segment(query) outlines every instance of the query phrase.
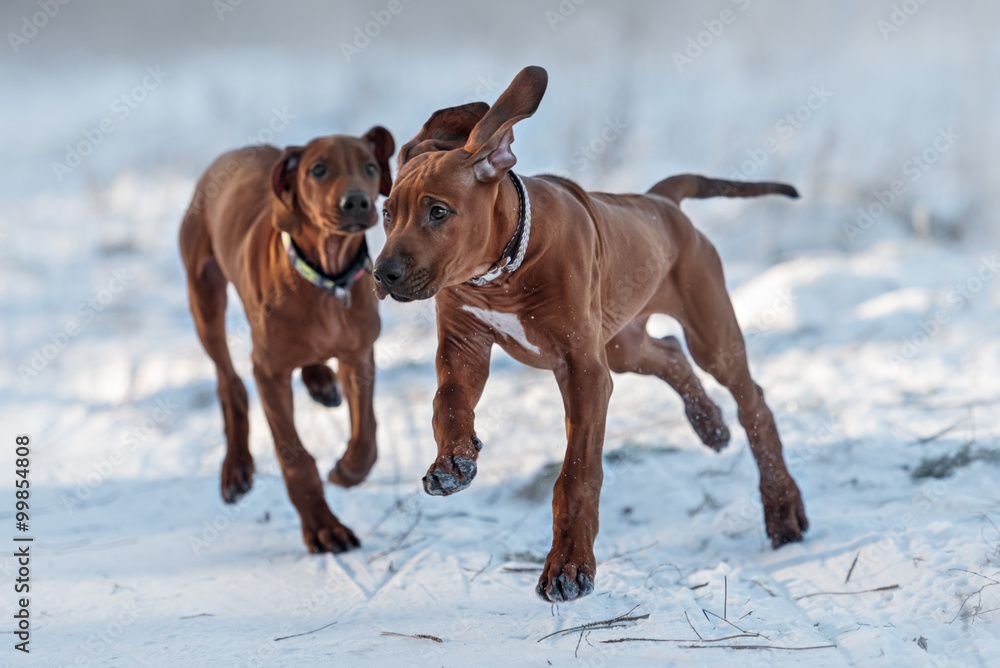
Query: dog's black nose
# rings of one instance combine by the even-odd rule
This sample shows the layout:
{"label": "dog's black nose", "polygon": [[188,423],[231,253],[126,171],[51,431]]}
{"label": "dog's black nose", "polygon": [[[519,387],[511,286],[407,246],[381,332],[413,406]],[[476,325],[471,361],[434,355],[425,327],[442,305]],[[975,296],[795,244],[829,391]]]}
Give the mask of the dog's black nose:
{"label": "dog's black nose", "polygon": [[359,190],[352,190],[345,194],[340,201],[340,208],[346,214],[356,216],[368,215],[372,208],[372,201],[370,197],[366,192]]}
{"label": "dog's black nose", "polygon": [[373,271],[373,277],[376,282],[387,288],[391,287],[399,283],[405,272],[405,266],[401,259],[392,257],[382,259],[377,262]]}

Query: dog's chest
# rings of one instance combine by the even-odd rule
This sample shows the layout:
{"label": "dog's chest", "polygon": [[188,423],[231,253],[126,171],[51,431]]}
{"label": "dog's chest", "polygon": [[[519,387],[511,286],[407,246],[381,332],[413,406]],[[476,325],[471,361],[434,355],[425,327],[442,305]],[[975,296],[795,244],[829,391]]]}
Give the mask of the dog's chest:
{"label": "dog's chest", "polygon": [[518,316],[513,313],[507,313],[489,310],[467,305],[460,307],[474,316],[484,324],[488,326],[498,334],[511,340],[524,349],[539,356],[541,352],[538,346],[530,342],[526,331]]}

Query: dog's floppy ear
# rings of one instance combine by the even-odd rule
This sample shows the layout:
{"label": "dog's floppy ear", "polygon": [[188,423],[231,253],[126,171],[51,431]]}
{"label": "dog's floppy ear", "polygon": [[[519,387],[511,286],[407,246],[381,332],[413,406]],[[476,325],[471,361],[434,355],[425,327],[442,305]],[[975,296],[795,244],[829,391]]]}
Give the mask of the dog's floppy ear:
{"label": "dog's floppy ear", "polygon": [[278,228],[291,234],[299,232],[301,228],[301,217],[302,213],[298,201],[297,186],[297,174],[304,147],[289,147],[284,150],[274,166],[272,172],[272,189],[277,200],[273,204],[273,224]]}
{"label": "dog's floppy ear", "polygon": [[517,162],[510,149],[513,138],[512,128],[515,123],[534,114],[538,107],[547,87],[547,72],[542,67],[528,66],[520,72],[489,111],[474,127],[464,148],[472,155],[474,173],[478,181],[486,183],[495,181],[504,176]]}
{"label": "dog's floppy ear", "polygon": [[388,196],[392,185],[392,176],[389,162],[395,150],[394,140],[390,132],[382,126],[375,126],[364,135],[364,139],[368,140],[371,145],[381,172],[380,186],[379,191],[383,196]]}
{"label": "dog's floppy ear", "polygon": [[475,102],[436,111],[423,126],[420,133],[401,148],[398,161],[400,168],[409,160],[416,156],[429,151],[448,150],[462,147],[467,141],[472,130],[489,111],[489,105],[483,102]]}

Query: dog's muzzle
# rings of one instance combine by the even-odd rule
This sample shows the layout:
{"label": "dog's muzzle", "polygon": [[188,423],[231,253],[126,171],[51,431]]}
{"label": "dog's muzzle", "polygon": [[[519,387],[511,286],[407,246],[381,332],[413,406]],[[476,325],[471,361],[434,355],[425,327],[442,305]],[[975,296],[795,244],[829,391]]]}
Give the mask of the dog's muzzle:
{"label": "dog's muzzle", "polygon": [[380,258],[375,266],[372,274],[374,279],[376,296],[381,300],[390,295],[400,301],[410,301],[410,299],[400,297],[395,291],[402,285],[406,271],[405,263],[397,257]]}
{"label": "dog's muzzle", "polygon": [[373,271],[373,277],[375,285],[375,294],[381,300],[388,296],[399,302],[407,302],[430,299],[437,293],[437,288],[431,287],[429,278],[430,274],[426,269],[408,269],[405,261],[396,257],[380,258]]}

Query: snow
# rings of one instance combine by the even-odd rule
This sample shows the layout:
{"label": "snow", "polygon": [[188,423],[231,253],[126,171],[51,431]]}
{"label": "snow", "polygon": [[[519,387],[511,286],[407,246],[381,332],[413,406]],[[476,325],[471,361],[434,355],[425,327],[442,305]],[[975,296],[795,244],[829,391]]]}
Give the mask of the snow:
{"label": "snow", "polygon": [[[14,470],[13,435],[32,436],[32,653],[0,649],[1,665],[733,665],[991,665],[998,651],[1000,520],[996,459],[1000,389],[1000,302],[996,122],[1000,48],[994,38],[995,2],[926,3],[886,40],[876,25],[894,10],[890,3],[739,2],[736,21],[681,73],[671,57],[729,5],[583,3],[554,27],[537,3],[515,3],[491,24],[464,3],[410,4],[347,66],[338,44],[388,3],[332,9],[309,1],[295,11],[243,2],[221,20],[207,3],[178,3],[169,22],[151,3],[126,3],[114,13],[71,2],[0,68],[4,88],[0,225],[0,422],[4,427],[0,472]],[[424,495],[419,481],[436,454],[430,424],[436,338],[432,303],[382,303],[383,333],[376,347],[379,460],[367,482],[351,491],[327,486],[328,503],[362,540],[362,549],[343,555],[308,556],[282,481],[250,371],[247,323],[233,291],[227,316],[231,354],[251,396],[251,449],[259,471],[252,492],[235,507],[222,504],[218,478],[225,447],[213,369],[193,331],[176,243],[178,221],[202,170],[222,151],[270,136],[279,146],[384,123],[402,145],[437,107],[473,99],[492,101],[519,68],[534,61],[550,69],[550,89],[536,116],[515,128],[519,173],[558,172],[598,190],[635,191],[683,170],[729,176],[775,137],[780,145],[750,178],[788,180],[804,198],[686,202],[685,210],[719,247],[755,374],[774,413],[812,525],[803,542],[772,551],[765,536],[755,467],[727,392],[701,373],[734,434],[731,446],[718,455],[699,444],[674,393],[657,379],[617,375],[609,414],[595,594],[573,604],[544,605],[532,591],[551,538],[551,482],[565,447],[562,400],[551,374],[526,368],[497,350],[476,423],[485,447],[471,488],[446,499]],[[296,424],[324,475],[343,452],[349,432],[346,408],[324,409],[295,381]],[[51,166],[157,64],[170,74],[61,182]],[[775,124],[806,101],[814,85],[833,93],[789,138]],[[914,180],[904,170],[948,126],[960,137]],[[860,207],[869,208],[898,178],[906,189],[852,241]],[[831,648],[793,651],[685,647],[741,632],[753,634],[722,643]],[[4,549],[0,562],[5,617],[11,621],[15,559]],[[629,612],[642,618],[615,628],[543,636]],[[964,452],[948,477],[915,477],[925,462]],[[13,524],[13,474],[2,475],[0,519]],[[33,2],[0,11],[0,26],[14,30]],[[669,318],[653,319],[654,334],[681,334]],[[35,360],[39,375],[23,379],[18,368]],[[602,644],[623,637],[679,640]],[[369,235],[373,252],[384,242],[377,229]],[[435,635],[444,642],[383,634]]]}

